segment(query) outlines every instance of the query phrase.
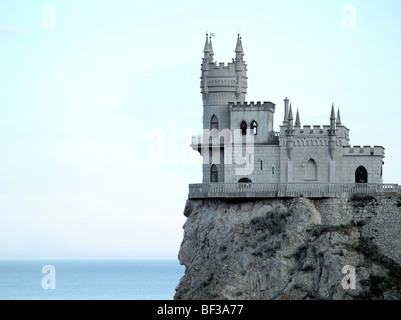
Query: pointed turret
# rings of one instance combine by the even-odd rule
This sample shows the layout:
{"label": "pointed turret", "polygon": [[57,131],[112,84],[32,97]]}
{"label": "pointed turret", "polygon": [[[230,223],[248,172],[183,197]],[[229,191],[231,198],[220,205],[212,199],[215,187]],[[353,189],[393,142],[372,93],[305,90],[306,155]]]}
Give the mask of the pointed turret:
{"label": "pointed turret", "polygon": [[290,105],[288,115],[288,123],[286,132],[287,134],[287,141],[286,143],[288,156],[290,160],[292,158],[292,154],[294,143],[294,138],[293,134],[294,132],[293,123],[294,117],[293,119],[292,106],[290,102]]}
{"label": "pointed turret", "polygon": [[292,110],[292,105],[290,102],[290,105],[288,115],[288,120],[287,133],[288,135],[292,135],[294,130],[293,129],[294,122],[292,121],[294,120]]}
{"label": "pointed turret", "polygon": [[205,55],[210,53],[209,38],[208,34],[206,32],[206,38],[203,53],[204,51]]}
{"label": "pointed turret", "polygon": [[243,60],[244,52],[243,54],[242,40],[240,35],[238,33],[236,48],[235,47],[236,57],[236,61],[241,61]]}
{"label": "pointed turret", "polygon": [[244,101],[245,96],[244,95],[244,89],[246,90],[247,85],[246,78],[246,65],[243,59],[244,53],[243,54],[242,41],[240,35],[238,34],[236,47],[235,49],[236,57],[233,61],[235,65],[236,79],[236,97],[237,101]]}
{"label": "pointed turret", "polygon": [[204,56],[203,60],[205,63],[209,62],[213,62],[213,55],[214,55],[211,41],[211,37],[206,33],[206,38],[203,53],[204,51]]}
{"label": "pointed turret", "polygon": [[300,121],[299,110],[297,109],[296,119],[295,122],[295,126],[300,126],[301,125]]}
{"label": "pointed turret", "polygon": [[290,121],[294,120],[292,110],[292,104],[290,103],[289,111],[288,116],[288,121]]}
{"label": "pointed turret", "polygon": [[330,118],[330,130],[329,135],[335,135],[335,128],[336,130],[335,126],[336,120],[335,114],[334,103],[332,103],[331,113]]}
{"label": "pointed turret", "polygon": [[330,129],[328,130],[329,140],[329,151],[331,159],[332,160],[334,160],[334,156],[336,139],[336,121],[334,107],[334,103],[332,103],[332,106],[330,118]]}
{"label": "pointed turret", "polygon": [[209,57],[210,55],[210,61],[213,62],[213,58],[214,54],[213,49],[211,38],[211,35],[209,38],[209,48],[210,52]]}
{"label": "pointed turret", "polygon": [[335,120],[335,114],[334,103],[332,103],[332,107],[331,112],[330,120]]}
{"label": "pointed turret", "polygon": [[336,123],[337,127],[338,125],[342,125],[340,115],[340,108],[338,108],[337,115]]}

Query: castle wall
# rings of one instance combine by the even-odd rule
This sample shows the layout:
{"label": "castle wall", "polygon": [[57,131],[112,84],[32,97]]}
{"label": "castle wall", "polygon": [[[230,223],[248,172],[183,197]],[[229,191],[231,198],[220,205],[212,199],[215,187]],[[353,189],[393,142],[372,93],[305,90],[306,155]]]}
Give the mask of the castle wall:
{"label": "castle wall", "polygon": [[[225,172],[226,182],[236,183],[242,178],[248,178],[254,183],[278,183],[280,180],[280,151],[278,145],[261,145],[255,144],[253,148],[253,155],[249,156],[249,149],[247,153],[246,147],[240,148],[233,148],[233,164],[225,164]],[[240,165],[236,163],[236,159],[242,159],[246,162]],[[240,174],[238,168],[242,168],[248,174]]]}
{"label": "castle wall", "polygon": [[[368,173],[368,183],[382,183],[382,155],[371,155],[370,153],[371,147],[367,148],[362,148],[366,151],[362,153],[360,148],[354,148],[355,153],[351,153],[347,152],[348,148],[345,149],[343,160],[342,173],[342,182],[351,183],[355,183],[355,172],[359,166],[365,167]],[[366,152],[369,150],[369,153]]]}
{"label": "castle wall", "polygon": [[241,122],[245,121],[249,130],[246,134],[253,134],[250,129],[252,121],[256,121],[257,125],[257,133],[254,137],[254,143],[269,143],[269,134],[273,129],[274,112],[275,110],[274,104],[270,102],[260,103],[261,102],[256,103],[250,102],[252,103],[236,104],[230,104],[230,126],[231,130],[240,129]]}

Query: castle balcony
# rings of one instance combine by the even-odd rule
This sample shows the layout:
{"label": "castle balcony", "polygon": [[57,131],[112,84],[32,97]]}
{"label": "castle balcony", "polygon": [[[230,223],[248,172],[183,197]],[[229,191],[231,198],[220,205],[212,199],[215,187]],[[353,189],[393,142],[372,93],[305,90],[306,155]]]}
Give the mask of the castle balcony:
{"label": "castle balcony", "polygon": [[203,141],[202,136],[203,135],[193,135],[191,139],[191,146],[193,149],[195,145],[196,146],[201,145]]}
{"label": "castle balcony", "polygon": [[199,151],[203,148],[210,148],[208,147],[216,148],[220,148],[224,146],[225,141],[223,136],[217,136],[219,135],[213,136],[214,135],[210,136],[211,135],[205,136],[207,137],[200,135],[195,135],[191,137],[191,146],[193,150]]}
{"label": "castle balcony", "polygon": [[354,194],[394,194],[401,195],[401,186],[397,184],[348,184],[326,183],[274,183],[270,184],[256,183],[204,183],[202,184],[190,184],[188,198],[191,199],[217,198],[277,198],[296,197],[319,198],[346,198]]}

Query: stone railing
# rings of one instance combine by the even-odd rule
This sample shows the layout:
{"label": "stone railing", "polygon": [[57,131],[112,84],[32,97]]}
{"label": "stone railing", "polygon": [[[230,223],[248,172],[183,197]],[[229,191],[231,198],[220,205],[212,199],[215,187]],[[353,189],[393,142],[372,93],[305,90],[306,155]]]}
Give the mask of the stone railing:
{"label": "stone railing", "polygon": [[308,183],[278,183],[274,184],[242,183],[206,183],[204,184],[190,184],[188,197],[189,199],[208,198],[270,198],[293,197],[328,198],[340,198],[347,197],[353,194],[367,194],[386,193],[401,194],[401,186],[397,184],[364,184]]}

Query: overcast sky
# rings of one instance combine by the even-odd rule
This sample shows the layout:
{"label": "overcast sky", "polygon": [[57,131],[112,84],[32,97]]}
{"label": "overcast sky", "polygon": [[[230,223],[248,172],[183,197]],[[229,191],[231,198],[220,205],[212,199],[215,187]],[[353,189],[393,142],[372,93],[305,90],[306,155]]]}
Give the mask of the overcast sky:
{"label": "overcast sky", "polygon": [[401,127],[401,18],[400,0],[372,1],[187,1],[123,1],[78,1],[0,0],[0,259],[109,258],[176,258],[183,235],[184,209],[189,183],[201,182],[201,158],[189,147],[191,134],[202,133],[202,103],[200,91],[200,67],[206,30],[216,34],[212,40],[216,61],[229,62],[234,56],[237,33],[241,32],[248,71],[248,101],[271,101],[276,104],[275,131],[283,121],[283,99],[288,96],[294,109],[299,109],[302,125],[328,125],[332,102],[341,109],[342,124],[350,128],[351,145],[381,145],[385,147],[384,183],[401,183],[401,171],[399,167]]}

